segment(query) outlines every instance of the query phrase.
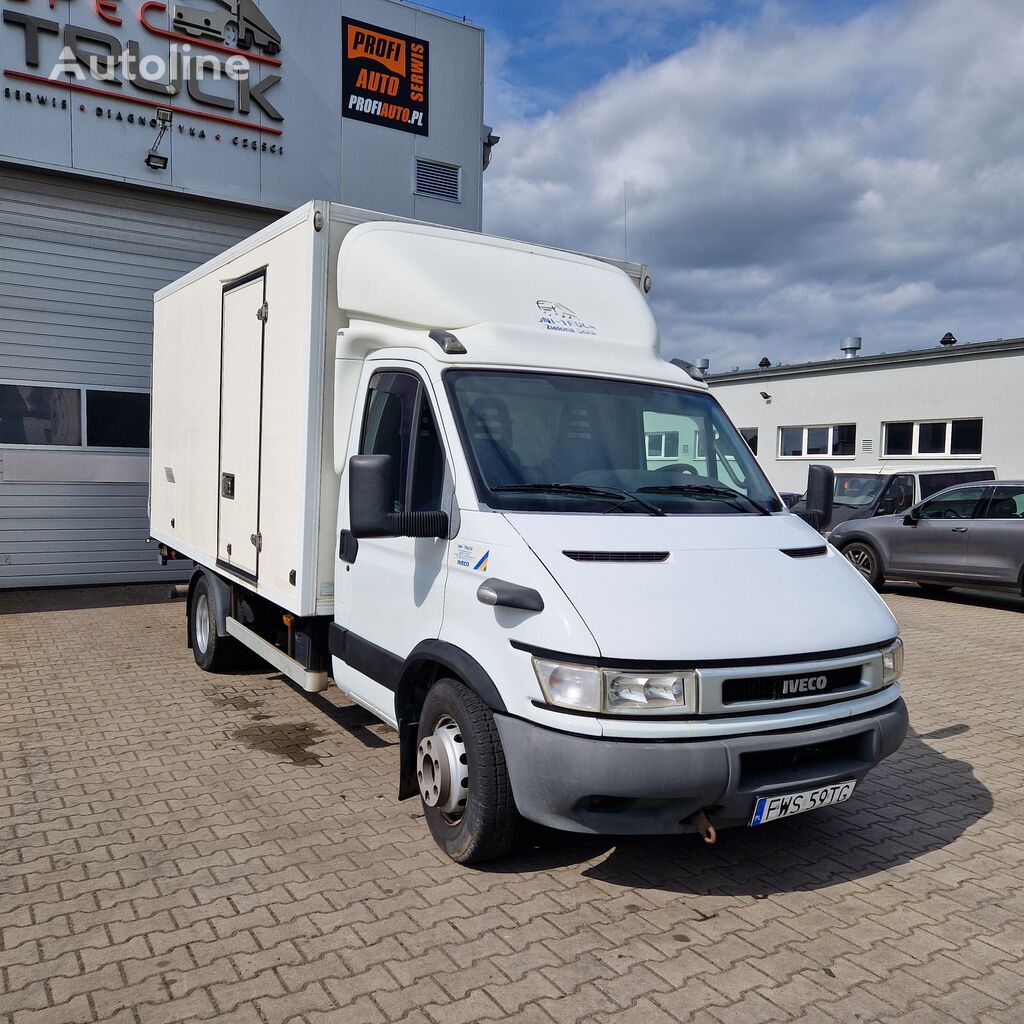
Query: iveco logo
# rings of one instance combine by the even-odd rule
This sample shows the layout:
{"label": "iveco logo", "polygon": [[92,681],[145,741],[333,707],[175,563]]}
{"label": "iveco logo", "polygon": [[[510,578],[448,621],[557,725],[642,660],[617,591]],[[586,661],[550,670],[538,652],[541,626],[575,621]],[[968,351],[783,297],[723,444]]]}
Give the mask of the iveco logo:
{"label": "iveco logo", "polygon": [[828,677],[824,675],[788,679],[783,679],[782,694],[785,695],[826,690],[828,683]]}

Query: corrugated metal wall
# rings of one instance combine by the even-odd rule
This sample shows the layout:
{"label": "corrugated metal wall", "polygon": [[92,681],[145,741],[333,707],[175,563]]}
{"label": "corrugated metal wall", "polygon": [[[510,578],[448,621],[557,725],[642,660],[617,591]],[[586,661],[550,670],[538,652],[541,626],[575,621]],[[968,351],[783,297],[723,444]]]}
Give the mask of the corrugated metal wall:
{"label": "corrugated metal wall", "polygon": [[[0,166],[0,381],[120,388],[149,388],[152,341],[152,296],[155,291],[274,220],[275,214]],[[22,482],[5,478],[0,447],[0,588],[150,581],[179,575],[158,567],[153,546],[146,544],[148,529],[146,485],[122,482]]]}

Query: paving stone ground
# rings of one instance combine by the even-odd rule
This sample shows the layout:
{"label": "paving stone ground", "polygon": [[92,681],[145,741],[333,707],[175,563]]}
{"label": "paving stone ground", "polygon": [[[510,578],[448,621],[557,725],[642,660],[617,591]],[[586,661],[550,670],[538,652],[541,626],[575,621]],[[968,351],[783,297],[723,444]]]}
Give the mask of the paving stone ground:
{"label": "paving stone ground", "polygon": [[534,1022],[847,1022],[1024,1022],[1024,601],[976,596],[936,599],[902,587],[886,595],[902,623],[908,648],[906,688],[913,729],[903,749],[868,778],[850,804],[754,830],[731,830],[709,849],[694,837],[626,841],[580,838],[532,828],[515,859],[484,871],[455,866],[434,847],[415,802],[397,802],[395,735],[333,692],[311,699],[265,671],[219,678],[200,673],[183,645],[183,603],[168,601],[164,587],[0,594],[0,1021],[25,1024],[101,1021],[136,1024],[184,1021],[453,1024],[488,1020]]}

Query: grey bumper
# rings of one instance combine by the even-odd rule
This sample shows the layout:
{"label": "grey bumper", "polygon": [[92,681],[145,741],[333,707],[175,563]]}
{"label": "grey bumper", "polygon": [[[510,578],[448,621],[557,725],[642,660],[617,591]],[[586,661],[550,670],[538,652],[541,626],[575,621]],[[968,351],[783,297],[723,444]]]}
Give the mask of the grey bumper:
{"label": "grey bumper", "polygon": [[670,834],[694,831],[688,820],[697,810],[706,810],[716,826],[748,824],[756,801],[761,796],[790,793],[864,777],[873,766],[897,750],[908,732],[908,713],[902,698],[877,711],[832,725],[758,735],[725,737],[715,740],[642,742],[584,737],[548,729],[517,718],[495,715],[518,810],[528,820],[568,831],[605,834]]}

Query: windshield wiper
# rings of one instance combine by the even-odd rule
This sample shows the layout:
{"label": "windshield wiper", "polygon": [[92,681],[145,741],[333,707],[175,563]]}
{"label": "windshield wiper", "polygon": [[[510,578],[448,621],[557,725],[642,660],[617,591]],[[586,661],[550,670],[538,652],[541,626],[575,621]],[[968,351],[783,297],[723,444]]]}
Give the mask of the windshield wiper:
{"label": "windshield wiper", "polygon": [[772,514],[771,510],[742,492],[735,491],[730,488],[701,484],[675,484],[673,485],[651,486],[638,488],[641,493],[679,494],[692,496],[701,499],[710,499],[727,501],[735,506],[739,507],[737,499],[745,501],[761,515],[768,516]]}
{"label": "windshield wiper", "polygon": [[637,504],[653,516],[665,516],[666,512],[653,503],[649,502],[626,490],[609,486],[596,487],[582,484],[560,483],[547,484],[539,483],[538,484],[506,485],[489,489],[494,493],[558,493],[614,499],[620,499],[618,504],[608,511],[612,511],[628,501]]}

